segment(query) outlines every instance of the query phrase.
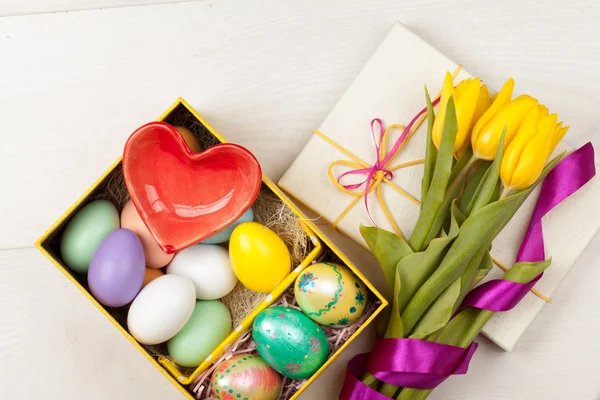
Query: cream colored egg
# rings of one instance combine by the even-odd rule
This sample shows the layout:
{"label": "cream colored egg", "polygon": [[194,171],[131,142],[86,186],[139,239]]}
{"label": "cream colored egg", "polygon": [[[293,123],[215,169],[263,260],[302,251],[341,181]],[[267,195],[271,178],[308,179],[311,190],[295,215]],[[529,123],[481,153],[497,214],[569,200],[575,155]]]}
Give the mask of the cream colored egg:
{"label": "cream colored egg", "polygon": [[130,333],[138,342],[148,345],[153,345],[165,342],[177,334],[185,325],[192,315],[196,302],[195,289],[192,281],[185,277],[174,275],[165,275],[150,282],[136,297],[130,307],[127,319],[127,325]]}
{"label": "cream colored egg", "polygon": [[202,244],[198,244],[187,248],[177,253],[167,268],[167,274],[171,274],[184,276],[190,279],[194,284],[196,291],[196,297],[200,300],[211,300],[218,299],[223,297],[233,290],[238,280],[231,266],[228,250],[218,245]]}

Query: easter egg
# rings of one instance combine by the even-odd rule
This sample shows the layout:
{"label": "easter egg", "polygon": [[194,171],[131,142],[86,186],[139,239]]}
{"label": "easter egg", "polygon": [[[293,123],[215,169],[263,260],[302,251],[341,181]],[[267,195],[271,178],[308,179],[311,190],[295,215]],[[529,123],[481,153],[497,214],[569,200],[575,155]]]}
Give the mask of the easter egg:
{"label": "easter egg", "polygon": [[213,373],[211,380],[211,387],[212,397],[216,400],[246,399],[249,400],[278,400],[282,388],[280,375],[275,371],[258,355],[246,354],[238,354],[220,363]]}
{"label": "easter egg", "polygon": [[75,272],[84,273],[88,271],[91,260],[98,247],[107,236],[113,231],[119,228],[119,215],[115,206],[111,203],[105,200],[96,200],[91,202],[79,210],[67,224],[61,239],[60,248],[62,258],[67,267]]}
{"label": "easter egg", "polygon": [[152,281],[157,278],[164,275],[164,274],[163,270],[154,268],[146,268],[143,282],[142,287],[143,288]]}
{"label": "easter egg", "polygon": [[296,280],[294,287],[296,301],[305,314],[319,324],[340,327],[347,326],[355,322],[363,313],[365,308],[367,292],[365,287],[355,275],[346,267],[337,264],[327,263],[318,263],[305,268]]}
{"label": "easter egg", "polygon": [[235,273],[244,286],[253,291],[266,293],[271,291],[291,272],[291,260],[289,252],[284,242],[270,229],[265,226],[255,222],[246,222],[239,225],[234,229],[229,242],[229,252],[232,266]]}
{"label": "easter egg", "polygon": [[175,129],[180,133],[189,149],[193,152],[201,152],[202,148],[199,142],[197,137],[190,130],[185,127],[181,126],[175,126]]}
{"label": "easter egg", "polygon": [[322,328],[302,313],[294,309],[276,306],[268,308],[257,315],[253,323],[252,334],[259,353],[266,362],[274,369],[287,377],[295,379],[304,379],[313,375],[327,360],[329,353],[329,344],[325,333]]}
{"label": "easter egg", "polygon": [[185,325],[167,344],[169,354],[176,363],[184,367],[196,367],[228,336],[231,331],[232,325],[231,317],[229,311],[225,305],[217,300],[200,300],[196,302],[192,315]]}
{"label": "easter egg", "polygon": [[237,279],[232,269],[227,250],[218,245],[196,244],[177,253],[167,268],[167,273],[187,277],[194,283],[197,299],[206,300],[211,300],[220,298],[231,292],[237,283]]}
{"label": "easter egg", "polygon": [[135,233],[141,241],[146,261],[146,266],[152,268],[161,268],[168,264],[173,259],[173,254],[168,254],[163,252],[141,218],[132,201],[130,199],[123,208],[121,215],[121,227],[129,229]]}
{"label": "easter egg", "polygon": [[136,297],[130,307],[127,318],[128,329],[132,336],[140,343],[148,345],[155,345],[169,340],[183,328],[191,316],[196,302],[194,285],[188,278],[175,275],[165,275],[150,282]]}
{"label": "easter egg", "polygon": [[252,208],[249,208],[245,213],[233,223],[217,233],[206,239],[201,242],[207,244],[214,244],[223,243],[229,241],[232,233],[235,228],[240,224],[245,222],[249,222],[253,220],[254,216]]}
{"label": "easter egg", "polygon": [[136,234],[127,229],[121,228],[109,234],[99,247],[91,260],[87,278],[90,291],[99,302],[109,307],[121,307],[132,301],[141,289],[144,280],[145,270],[145,264],[144,255],[141,243]]}

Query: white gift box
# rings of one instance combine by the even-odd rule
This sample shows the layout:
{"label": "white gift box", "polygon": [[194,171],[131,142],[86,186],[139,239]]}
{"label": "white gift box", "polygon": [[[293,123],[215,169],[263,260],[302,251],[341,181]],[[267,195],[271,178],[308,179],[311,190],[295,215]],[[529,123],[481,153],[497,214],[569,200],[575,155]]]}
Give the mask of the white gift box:
{"label": "white gift box", "polygon": [[[360,224],[373,226],[363,200],[357,201],[339,221],[340,217],[356,198],[340,190],[331,182],[328,172],[330,164],[337,160],[353,161],[350,157],[330,143],[328,138],[370,166],[376,161],[375,147],[370,130],[370,121],[380,117],[386,125],[397,124],[406,125],[425,105],[424,84],[433,98],[439,91],[446,71],[455,71],[458,65],[421,39],[401,24],[397,22],[359,74],[318,129],[326,138],[314,134],[278,184],[311,211],[310,215],[321,218],[320,224],[330,225],[338,220],[336,229],[363,246],[367,247],[359,232]],[[543,297],[530,292],[515,309],[505,313],[499,313],[488,323],[483,332],[488,338],[507,351],[511,351],[519,338],[547,302],[542,297],[551,298],[553,293],[600,227],[600,208],[594,204],[600,199],[600,182],[596,177],[545,216],[543,222],[547,256],[553,259],[552,265],[535,287]],[[505,266],[513,265],[537,198],[536,190],[493,243],[492,256]],[[418,217],[420,207],[386,183],[381,183],[381,194],[404,235],[409,238]],[[416,199],[420,198],[423,169],[422,164],[395,170],[392,182]],[[393,165],[424,158],[426,139],[426,123],[423,124],[389,164]],[[370,279],[380,280],[373,277],[378,268],[374,258],[357,249],[351,249],[352,245],[340,235],[330,235],[345,252],[354,255],[354,263],[360,266]],[[368,195],[369,212],[378,226],[392,231],[374,191]],[[387,143],[388,150],[400,136],[400,129],[390,133]],[[496,266],[487,279],[502,277],[503,271]],[[366,176],[345,177],[345,183],[362,181]],[[454,81],[457,82],[470,76],[463,68]],[[349,169],[337,166],[332,170],[336,177]],[[571,149],[562,142],[555,153]]]}

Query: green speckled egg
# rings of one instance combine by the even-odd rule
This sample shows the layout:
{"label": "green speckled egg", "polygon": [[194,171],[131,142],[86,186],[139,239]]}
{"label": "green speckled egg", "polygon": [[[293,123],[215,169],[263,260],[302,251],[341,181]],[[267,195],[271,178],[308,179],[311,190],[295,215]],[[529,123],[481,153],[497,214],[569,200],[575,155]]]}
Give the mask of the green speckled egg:
{"label": "green speckled egg", "polygon": [[367,291],[365,287],[349,268],[341,265],[330,263],[316,263],[303,270],[296,280],[294,287],[296,301],[305,314],[317,323],[334,327],[342,327],[350,325],[360,318],[364,311],[367,300]]}
{"label": "green speckled egg", "polygon": [[328,359],[329,351],[329,344],[325,333],[322,328],[305,315],[294,309],[283,307],[270,307],[258,314],[253,323],[253,337],[260,355],[271,367],[285,376],[294,379],[304,379],[313,375]]}
{"label": "green speckled egg", "polygon": [[225,305],[217,300],[201,300],[196,302],[192,315],[184,327],[172,338],[167,343],[168,350],[169,354],[176,363],[185,367],[195,367],[201,364],[207,357],[229,334],[232,328],[232,323],[229,311]]}
{"label": "green speckled egg", "polygon": [[104,200],[96,200],[91,202],[79,210],[71,219],[67,224],[61,239],[60,248],[62,257],[64,262],[68,268],[75,272],[82,273],[87,273],[90,262],[96,250],[105,238],[112,232],[120,227],[120,221],[118,211],[114,205],[108,201]]}
{"label": "green speckled egg", "polygon": [[214,371],[211,379],[212,385],[212,397],[217,400],[277,400],[281,392],[281,376],[275,372],[259,355],[245,354],[238,354],[222,362]]}

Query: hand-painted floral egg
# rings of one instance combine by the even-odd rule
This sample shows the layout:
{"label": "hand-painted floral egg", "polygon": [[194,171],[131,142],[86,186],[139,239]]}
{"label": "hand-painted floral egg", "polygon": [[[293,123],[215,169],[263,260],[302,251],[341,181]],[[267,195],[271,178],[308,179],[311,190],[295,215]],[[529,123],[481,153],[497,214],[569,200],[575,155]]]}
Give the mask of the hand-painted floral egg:
{"label": "hand-painted floral egg", "polygon": [[254,215],[252,208],[250,208],[234,222],[220,231],[206,239],[200,243],[207,244],[216,244],[223,243],[229,241],[232,233],[235,228],[242,223],[247,222],[253,221]]}
{"label": "hand-painted floral egg", "polygon": [[212,397],[217,400],[275,400],[279,398],[281,390],[281,378],[259,355],[243,354],[238,354],[221,363],[213,373],[212,378]]}
{"label": "hand-painted floral egg", "polygon": [[305,314],[313,320],[322,325],[340,327],[347,326],[353,323],[363,314],[366,302],[367,290],[360,280],[346,267],[337,264],[327,263],[317,263],[304,269],[296,280],[294,288],[296,301]]}
{"label": "hand-painted floral egg", "polygon": [[265,293],[271,292],[291,271],[291,258],[286,245],[272,230],[261,224],[254,222],[246,222],[239,225],[234,229],[229,242],[229,254],[234,272],[243,285],[253,291]]}
{"label": "hand-painted floral egg", "polygon": [[329,344],[325,333],[323,329],[298,310],[277,306],[268,308],[257,315],[254,321],[252,331],[253,337],[260,355],[271,367],[285,376],[295,379],[304,379],[313,375],[328,359],[329,351]]}
{"label": "hand-painted floral egg", "polygon": [[63,234],[61,238],[60,249],[62,257],[67,267],[71,270],[78,273],[87,273],[91,260],[98,247],[106,237],[120,226],[118,210],[113,204],[105,200],[96,200],[91,202],[79,210],[67,224]]}
{"label": "hand-painted floral egg", "polygon": [[142,245],[136,234],[128,229],[120,228],[108,235],[98,248],[91,260],[87,278],[90,291],[99,302],[109,307],[121,307],[131,302],[139,292],[142,287],[146,267]]}

